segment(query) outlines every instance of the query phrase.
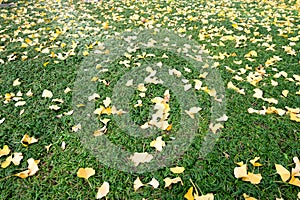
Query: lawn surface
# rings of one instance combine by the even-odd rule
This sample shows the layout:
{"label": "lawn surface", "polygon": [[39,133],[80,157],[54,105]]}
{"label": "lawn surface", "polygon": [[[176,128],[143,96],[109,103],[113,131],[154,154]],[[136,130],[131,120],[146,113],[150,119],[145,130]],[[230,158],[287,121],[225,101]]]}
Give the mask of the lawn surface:
{"label": "lawn surface", "polygon": [[[245,194],[258,199],[275,199],[294,200],[300,197],[300,184],[293,185],[283,181],[276,171],[275,164],[280,164],[289,171],[296,166],[292,159],[300,154],[300,42],[299,6],[293,1],[232,1],[228,0],[216,1],[118,1],[104,1],[94,4],[77,1],[16,1],[12,7],[0,7],[0,150],[6,144],[11,150],[10,154],[1,156],[0,163],[4,162],[11,153],[20,152],[24,155],[19,165],[10,164],[7,168],[0,168],[0,199],[95,199],[97,189],[105,181],[110,184],[110,190],[105,199],[183,199],[191,186],[201,195],[213,193],[215,199],[246,199]],[[205,88],[205,77],[199,77],[200,72],[184,59],[171,52],[149,48],[145,51],[137,50],[110,62],[106,71],[92,78],[100,98],[94,98],[95,109],[106,103],[102,101],[112,96],[114,87],[122,76],[140,66],[146,66],[150,63],[161,63],[181,72],[188,82],[202,109],[199,113],[198,130],[192,143],[187,147],[187,151],[170,165],[163,168],[139,174],[120,171],[110,165],[106,165],[80,141],[80,131],[71,111],[80,107],[74,104],[75,84],[78,73],[85,61],[110,38],[117,37],[124,31],[148,29],[152,30],[165,28],[185,38],[189,38],[201,46],[209,56],[210,63],[221,75],[225,89],[226,113],[228,117],[212,150],[203,158],[199,156],[203,138],[209,127],[211,100],[211,88]],[[154,137],[146,138],[133,138],[119,127],[113,115],[101,113],[97,119],[109,118],[105,135],[112,143],[120,145],[130,152],[155,152],[155,148],[150,146],[150,142],[161,136],[166,143],[166,149],[180,125],[180,104],[173,90],[170,90],[170,115],[167,122],[173,126],[160,131]],[[155,97],[164,97],[167,87],[157,84],[146,84],[145,98],[140,96],[141,91],[136,90],[130,101],[130,117],[136,124],[141,125],[149,120],[149,113],[154,104],[150,101]],[[241,161],[247,163],[248,171],[263,176],[259,184],[254,184],[235,177],[234,170]],[[39,169],[35,174],[24,179],[12,175],[27,169],[27,161],[30,157],[40,161],[38,165]],[[153,177],[161,184],[155,189],[148,184],[134,191],[134,182],[138,176],[143,183],[148,183]],[[79,168],[94,168],[95,174],[86,180],[77,176]],[[37,142],[25,146],[20,142],[25,134],[38,138]],[[181,177],[183,184],[177,183],[165,188],[164,178],[172,178]],[[186,170],[180,174],[171,173],[170,167],[182,166]],[[249,161],[258,156],[262,166],[254,167]],[[204,82],[202,88],[197,91],[194,79]],[[42,97],[46,89],[54,95],[50,98]],[[136,105],[138,100],[142,100],[142,105]],[[66,149],[61,148],[62,143],[66,143]],[[51,144],[49,149],[44,148]]]}

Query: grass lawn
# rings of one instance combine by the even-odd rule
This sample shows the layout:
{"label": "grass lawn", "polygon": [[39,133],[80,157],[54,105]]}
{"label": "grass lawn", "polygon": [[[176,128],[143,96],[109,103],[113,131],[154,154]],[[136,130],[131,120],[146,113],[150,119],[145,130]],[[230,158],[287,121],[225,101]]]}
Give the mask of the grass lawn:
{"label": "grass lawn", "polygon": [[[8,7],[0,7],[0,199],[95,199],[98,189],[105,181],[109,183],[109,193],[102,199],[197,199],[194,194],[203,195],[203,199],[209,199],[206,194],[212,193],[215,199],[278,199],[291,200],[300,199],[300,163],[295,157],[300,156],[300,26],[299,4],[295,1],[248,0],[190,1],[157,0],[153,1],[113,0],[94,3],[84,3],[80,1],[8,1],[2,3],[15,3]],[[192,94],[201,109],[196,115],[197,129],[192,141],[188,145],[181,141],[186,151],[165,167],[138,173],[122,171],[97,154],[95,138],[106,137],[112,143],[133,154],[137,152],[160,153],[149,144],[160,136],[165,141],[161,152],[162,156],[177,138],[176,131],[187,134],[192,128],[182,122],[185,111],[181,104],[192,105],[188,94]],[[118,47],[114,45],[118,38],[124,39],[123,32],[154,31],[153,38],[160,36],[160,29],[167,29],[177,37],[170,35],[171,43],[178,43],[177,49],[186,50],[185,43],[181,44],[179,40],[192,41],[203,49],[209,64],[207,68],[218,72],[224,88],[223,101],[228,119],[224,119],[223,127],[216,130],[217,137],[207,155],[200,157],[204,139],[211,129],[211,116],[223,110],[210,110],[216,100],[213,90],[218,80],[211,79],[185,58],[174,52],[161,48],[135,49],[131,46]],[[176,78],[189,89],[179,94],[170,88],[169,96],[165,93],[169,88],[163,84],[148,83],[134,90],[133,95],[122,95],[122,90],[116,90],[132,79],[138,82],[144,72],[133,70],[150,67],[153,63],[171,68],[175,78],[180,71],[182,76]],[[140,126],[148,122],[152,117],[155,96],[163,99],[158,106],[169,106],[170,110],[163,108],[168,127],[161,128],[148,137],[134,136],[131,128],[133,123]],[[91,100],[93,111],[102,107],[98,114],[91,113],[98,124],[105,128],[82,138],[89,121],[82,113],[86,105],[79,106],[81,97]],[[115,99],[123,105],[116,105],[117,109],[128,106],[128,115],[132,123],[121,122],[111,109]],[[27,171],[28,178],[21,178],[14,175],[28,169],[27,161],[31,158],[39,160],[37,172]],[[99,72],[94,75],[89,73],[87,86],[78,81],[84,68],[91,66]],[[112,148],[102,149],[106,153],[125,166],[133,160],[121,158]],[[76,174],[80,168],[93,168],[96,173],[87,179],[79,178]],[[22,153],[23,158],[18,165],[9,161],[11,154]],[[180,177],[182,181],[165,187],[166,177],[173,178]],[[275,164],[285,167],[286,180],[280,176]],[[247,174],[240,178],[235,173],[247,164]],[[106,49],[102,49],[102,44],[107,44],[121,55],[116,56]],[[99,58],[108,57],[110,61],[106,63],[93,54],[100,49],[103,53]],[[38,142],[21,141],[25,134],[38,139]],[[85,93],[90,85],[94,85],[97,96]],[[177,174],[170,169],[176,166],[184,167],[184,172]],[[253,166],[250,161],[256,157],[261,157],[258,161],[263,166]],[[134,183],[139,177],[144,186],[135,190]],[[148,184],[154,178],[160,183],[156,189]],[[187,197],[187,193],[192,186],[194,197]],[[125,55],[120,49],[124,47],[128,51]],[[122,102],[123,96],[127,97],[128,103]],[[11,150],[5,153],[5,145]],[[198,88],[199,81],[204,84]]]}

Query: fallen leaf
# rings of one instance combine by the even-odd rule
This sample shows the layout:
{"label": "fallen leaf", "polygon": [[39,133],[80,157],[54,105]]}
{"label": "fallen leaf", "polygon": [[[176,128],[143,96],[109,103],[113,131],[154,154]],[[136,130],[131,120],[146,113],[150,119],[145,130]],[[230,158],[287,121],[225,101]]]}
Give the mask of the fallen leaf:
{"label": "fallen leaf", "polygon": [[137,191],[140,187],[144,186],[144,185],[139,178],[138,176],[137,178],[134,182],[134,191]]}
{"label": "fallen leaf", "polygon": [[245,200],[258,200],[256,198],[252,197],[251,197],[245,193],[243,193],[243,196]]}
{"label": "fallen leaf", "polygon": [[193,187],[190,187],[188,191],[184,196],[184,198],[186,198],[188,200],[194,200],[193,191]]}
{"label": "fallen leaf", "polygon": [[289,182],[289,184],[294,185],[300,187],[300,180],[299,179],[294,177],[295,176],[292,176]]}
{"label": "fallen leaf", "polygon": [[194,196],[195,200],[214,200],[214,194],[212,193],[207,193],[209,194],[198,196],[196,193]]}
{"label": "fallen leaf", "polygon": [[39,142],[37,141],[39,140],[33,137],[28,136],[30,135],[25,134],[22,139],[21,142],[25,147],[33,143]]}
{"label": "fallen leaf", "polygon": [[96,199],[100,199],[106,196],[109,192],[109,184],[108,182],[104,182],[101,186],[101,187],[98,188],[98,191],[96,195]]}
{"label": "fallen leaf", "polygon": [[170,171],[176,174],[179,174],[184,172],[185,168],[184,167],[180,167],[176,166],[177,167],[170,168]]}
{"label": "fallen leaf", "polygon": [[164,179],[165,184],[165,188],[171,186],[169,185],[174,184],[180,182],[181,182],[181,185],[183,185],[182,179],[179,177],[174,178],[172,179],[167,177],[167,178]]}
{"label": "fallen leaf", "polygon": [[244,181],[247,181],[251,183],[252,184],[258,184],[260,183],[262,178],[261,174],[256,174],[249,172],[248,173],[246,177],[242,177],[243,182]]}
{"label": "fallen leaf", "polygon": [[32,158],[31,158],[27,160],[28,165],[28,169],[19,173],[18,173],[14,175],[24,179],[25,178],[29,177],[27,176],[31,176],[33,175],[39,170],[38,165],[40,161],[41,160],[35,160]]}
{"label": "fallen leaf", "polygon": [[129,159],[133,161],[135,166],[137,166],[141,163],[151,162],[149,161],[151,161],[153,157],[152,155],[147,153],[148,152],[142,153],[136,153],[138,152],[134,153],[134,155],[132,155]]}
{"label": "fallen leaf", "polygon": [[155,139],[157,140],[152,141],[150,144],[151,147],[153,147],[158,151],[162,151],[162,149],[165,145],[165,143],[162,139],[162,136],[160,136]]}
{"label": "fallen leaf", "polygon": [[254,159],[250,160],[250,163],[255,167],[261,166],[263,165],[257,162],[260,158],[261,157],[255,157]]}
{"label": "fallen leaf", "polygon": [[15,152],[14,154],[13,152],[13,156],[12,161],[14,165],[19,165],[21,160],[23,159],[23,157],[22,153]]}
{"label": "fallen leaf", "polygon": [[13,81],[13,86],[18,86],[22,83],[19,81],[19,78],[17,78],[17,79]]}
{"label": "fallen leaf", "polygon": [[79,178],[83,178],[87,180],[89,177],[94,175],[95,174],[95,170],[92,168],[79,168],[78,172],[77,170],[77,175]]}
{"label": "fallen leaf", "polygon": [[63,141],[61,145],[61,149],[64,150],[65,150],[66,146],[66,143]]}
{"label": "fallen leaf", "polygon": [[2,149],[0,149],[0,157],[5,156],[9,154],[11,150],[9,149],[8,145],[4,145]]}
{"label": "fallen leaf", "polygon": [[240,178],[247,177],[247,168],[246,164],[243,164],[243,165],[239,167],[235,167],[234,170],[234,174],[236,178]]}
{"label": "fallen leaf", "polygon": [[53,144],[48,144],[50,145],[45,146],[47,153],[48,153],[50,148],[52,145]]}
{"label": "fallen leaf", "polygon": [[12,160],[12,155],[11,155],[7,157],[6,160],[1,163],[1,168],[7,168],[10,164]]}
{"label": "fallen leaf", "polygon": [[155,178],[151,178],[153,179],[148,183],[146,183],[150,185],[154,187],[152,188],[158,188],[159,184],[159,183]]}
{"label": "fallen leaf", "polygon": [[52,98],[53,96],[52,92],[46,89],[45,89],[42,94],[42,97],[47,98]]}
{"label": "fallen leaf", "polygon": [[285,168],[281,165],[279,164],[275,164],[275,169],[276,167],[277,174],[279,174],[283,182],[286,182],[290,177],[290,172]]}

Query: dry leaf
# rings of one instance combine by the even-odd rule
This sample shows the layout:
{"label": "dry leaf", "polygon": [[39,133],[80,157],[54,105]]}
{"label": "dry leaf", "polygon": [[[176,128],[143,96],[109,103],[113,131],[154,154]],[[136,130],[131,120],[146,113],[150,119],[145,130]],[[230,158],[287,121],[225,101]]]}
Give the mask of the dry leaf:
{"label": "dry leaf", "polygon": [[6,160],[1,163],[1,168],[7,168],[10,164],[12,160],[12,155],[11,155],[7,157]]}
{"label": "dry leaf", "polygon": [[260,158],[261,157],[255,157],[254,159],[250,160],[250,163],[255,167],[261,166],[263,165],[257,162]]}
{"label": "dry leaf", "polygon": [[22,83],[19,81],[19,78],[17,78],[17,79],[13,81],[13,86],[18,86]]}
{"label": "dry leaf", "polygon": [[170,168],[170,171],[176,174],[179,174],[184,172],[185,168],[183,167],[179,167],[177,166],[173,168]]}
{"label": "dry leaf", "polygon": [[49,150],[52,145],[52,144],[45,146],[47,152],[47,154]]}
{"label": "dry leaf", "polygon": [[63,141],[61,145],[61,149],[64,150],[65,150],[66,146],[66,143]]}
{"label": "dry leaf", "polygon": [[148,183],[146,183],[150,185],[154,187],[152,188],[158,188],[159,184],[159,183],[155,178],[151,178],[153,179]]}
{"label": "dry leaf", "polygon": [[8,145],[4,145],[2,149],[0,149],[0,157],[5,156],[9,154],[11,150],[9,149]]}
{"label": "dry leaf", "polygon": [[42,94],[42,97],[47,98],[52,98],[53,96],[52,92],[46,89],[45,89]]}
{"label": "dry leaf", "polygon": [[295,176],[292,176],[289,182],[289,184],[294,185],[300,187],[300,180],[299,179],[294,177]]}
{"label": "dry leaf", "polygon": [[194,200],[193,191],[193,187],[190,187],[188,191],[184,196],[184,198],[186,198],[188,200]]}
{"label": "dry leaf", "polygon": [[39,170],[38,165],[40,161],[41,160],[35,160],[32,158],[31,158],[27,160],[28,164],[28,169],[22,172],[15,174],[15,176],[17,176],[21,178],[28,178],[26,177],[31,176],[33,175]]}
{"label": "dry leaf", "polygon": [[148,152],[142,153],[136,153],[138,152],[134,153],[134,155],[132,155],[129,159],[133,161],[135,166],[137,166],[141,163],[151,162],[149,161],[151,161],[153,157],[152,155],[147,153]]}
{"label": "dry leaf", "polygon": [[78,172],[77,170],[77,175],[79,178],[83,178],[88,179],[89,177],[94,175],[95,174],[95,170],[92,168],[79,168]]}
{"label": "dry leaf", "polygon": [[101,199],[101,198],[106,196],[109,192],[109,184],[108,182],[104,182],[101,186],[101,187],[98,188],[98,193],[97,191],[96,199]]}
{"label": "dry leaf", "polygon": [[167,177],[167,178],[164,179],[165,184],[165,188],[171,186],[169,185],[174,184],[180,182],[181,182],[181,185],[183,185],[182,179],[179,177],[174,178],[172,179]]}
{"label": "dry leaf", "polygon": [[277,172],[280,176],[283,182],[286,182],[290,177],[290,172],[285,168],[281,165],[279,164],[275,164],[275,167]]}
{"label": "dry leaf", "polygon": [[33,137],[28,136],[30,135],[25,134],[22,139],[21,142],[25,147],[33,143],[39,142],[37,141],[39,140]]}
{"label": "dry leaf", "polygon": [[14,155],[13,156],[12,161],[14,165],[19,165],[21,160],[23,159],[23,157],[22,153],[18,153],[16,152],[12,154]]}
{"label": "dry leaf", "polygon": [[162,139],[162,136],[160,136],[155,139],[157,140],[152,141],[150,144],[151,147],[156,147],[154,148],[158,151],[162,151],[162,149],[165,145],[165,143]]}
{"label": "dry leaf", "polygon": [[144,185],[139,178],[138,176],[137,178],[134,182],[134,191],[138,190],[140,187],[144,186]]}
{"label": "dry leaf", "polygon": [[239,167],[235,167],[234,170],[234,174],[236,178],[240,178],[247,177],[247,168],[246,164],[243,164],[243,165]]}
{"label": "dry leaf", "polygon": [[251,197],[245,193],[243,193],[243,196],[245,200],[258,200],[256,198],[252,197]]}
{"label": "dry leaf", "polygon": [[194,196],[195,200],[214,200],[214,194],[212,193],[207,193],[209,194],[199,196],[196,194],[194,194]]}
{"label": "dry leaf", "polygon": [[256,174],[249,172],[248,172],[247,176],[242,178],[243,181],[248,181],[252,183],[250,184],[259,184],[262,178],[261,174]]}

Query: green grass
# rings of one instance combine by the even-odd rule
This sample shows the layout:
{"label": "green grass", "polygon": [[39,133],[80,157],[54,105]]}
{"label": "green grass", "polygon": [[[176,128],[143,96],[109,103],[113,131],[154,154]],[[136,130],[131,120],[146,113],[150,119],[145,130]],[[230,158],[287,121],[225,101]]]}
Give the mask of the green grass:
{"label": "green grass", "polygon": [[[0,8],[0,95],[0,119],[6,118],[0,126],[0,149],[6,144],[15,152],[23,152],[24,158],[19,166],[12,165],[5,169],[0,168],[0,199],[94,199],[98,188],[105,181],[110,182],[110,191],[106,199],[184,199],[184,195],[192,185],[190,179],[198,186],[203,194],[214,193],[216,199],[242,199],[243,192],[258,199],[269,199],[282,198],[286,200],[296,199],[300,188],[282,182],[273,164],[281,164],[289,170],[293,167],[293,156],[300,156],[300,125],[286,116],[249,114],[246,109],[251,108],[261,110],[262,106],[286,109],[285,106],[296,108],[300,106],[300,96],[294,93],[300,90],[299,83],[289,81],[283,77],[276,79],[272,76],[277,73],[272,68],[287,72],[289,79],[295,74],[300,75],[299,62],[299,42],[292,48],[296,50],[297,56],[287,55],[281,46],[289,46],[289,38],[299,35],[300,28],[298,11],[293,9],[294,1],[274,5],[270,2],[252,1],[248,3],[241,1],[161,1],[144,3],[137,1],[107,1],[97,4],[42,1],[19,1],[14,8]],[[245,90],[246,95],[241,95],[230,89],[226,89],[226,113],[229,118],[224,124],[221,135],[210,153],[204,158],[199,156],[202,141],[209,125],[211,104],[209,95],[202,91],[195,91],[201,108],[198,132],[188,150],[170,166],[142,174],[127,173],[105,165],[81,144],[79,134],[72,131],[75,122],[72,116],[55,117],[73,109],[72,96],[74,92],[64,93],[66,87],[73,89],[77,73],[84,59],[83,52],[88,49],[84,46],[99,42],[104,42],[115,33],[144,26],[141,22],[130,20],[130,16],[143,10],[142,16],[173,31],[186,26],[186,34],[199,44],[204,45],[211,57],[220,53],[237,54],[224,59],[213,60],[220,63],[218,69],[226,86],[231,80],[236,86]],[[136,59],[141,52],[132,53],[133,57],[131,67],[127,68],[118,63],[126,57],[110,63],[110,71],[102,74],[99,78],[110,81],[109,87],[98,83],[98,92],[101,98],[96,101],[95,107],[99,106],[106,97],[111,95],[114,87],[120,78],[134,68],[133,63],[147,64],[160,61],[181,71],[185,77],[191,80],[199,77],[199,72],[192,69],[192,73],[184,73],[184,67],[194,68],[183,59],[169,52],[149,49],[146,53],[154,53],[156,58]],[[169,122],[174,125],[170,132],[163,131],[151,138],[133,138],[118,127],[118,122],[113,120],[109,123],[107,137],[113,142],[132,152],[155,152],[148,144],[159,135],[163,134],[164,140],[169,141],[180,125],[180,106],[175,94],[171,91]],[[140,99],[138,91],[131,98],[131,119],[140,125],[149,119],[149,113],[153,105],[150,101],[153,97],[162,96],[167,87],[149,84],[142,106],[134,109],[133,105]],[[247,64],[253,68],[240,76],[244,79],[260,65],[265,66],[265,62],[274,55],[279,56],[283,59],[270,67],[265,67],[267,76],[255,86],[246,81],[238,81],[231,78],[237,74],[229,73],[225,65],[237,71]],[[247,161],[250,172],[261,173],[263,178],[260,184],[254,185],[235,178],[233,172],[236,162]],[[23,179],[16,177],[4,178],[27,169],[27,159],[32,157],[40,160],[39,166],[40,170],[34,176]],[[175,184],[170,188],[164,188],[164,178],[177,176],[168,169],[176,165],[185,167],[184,173],[180,175],[185,185]],[[236,41],[222,41],[226,46],[215,46],[223,35],[247,36],[246,46],[235,48]],[[38,44],[22,48],[20,38],[28,38],[25,29],[35,30],[40,35]],[[50,99],[41,98],[44,88],[53,91],[53,98],[62,98],[65,102],[58,105],[62,108],[56,112],[47,108],[53,104]],[[6,93],[22,92],[27,105],[15,107],[14,102],[4,103]],[[139,176],[143,183],[148,183],[154,176],[161,184],[157,190],[147,185],[134,192],[133,182]],[[83,179],[77,177],[76,173],[80,167],[93,167],[97,173],[88,179],[92,187]],[[272,97],[278,99],[278,104],[274,105],[253,97],[255,87],[264,90],[264,97]],[[51,52],[63,54],[72,49],[72,40],[78,43],[73,55],[61,60],[49,56]],[[37,143],[24,147],[20,142],[25,133],[40,139]],[[267,41],[267,35],[272,36],[271,44],[276,44],[275,51],[267,51],[261,44]],[[255,169],[248,162],[258,155],[263,166]],[[243,57],[251,50],[255,50],[258,55],[252,63]],[[279,25],[272,16],[277,14],[277,21],[291,21],[295,26]],[[233,22],[250,30],[250,34],[233,28]],[[56,45],[45,55],[34,48],[44,48]],[[55,32],[65,28],[65,32],[58,35],[54,41],[50,40]],[[290,91],[287,98],[280,97],[284,88]],[[103,30],[101,24],[106,21],[110,22],[108,30]],[[23,83],[19,86],[13,87],[13,81],[18,78]],[[280,29],[290,31],[286,33],[287,37],[278,35]],[[24,95],[30,88],[34,94],[31,98]],[[276,88],[270,84],[271,80],[276,80],[279,84]],[[18,56],[9,62],[8,57],[13,53]],[[194,21],[187,20],[188,15],[199,18]],[[63,140],[67,145],[64,151],[60,147]],[[170,56],[168,60],[160,57],[165,53]],[[205,33],[205,40],[201,40],[199,33]],[[51,144],[50,152],[46,152],[45,146]],[[250,39],[263,39],[254,44]],[[232,62],[243,60],[241,66]],[[172,7],[172,12],[165,11],[167,7]],[[260,32],[259,36],[253,36],[255,31]],[[25,22],[36,22],[27,26]],[[0,162],[4,161],[6,156],[2,156]],[[61,47],[62,42],[66,43],[65,47]],[[24,114],[18,115],[23,108]],[[220,12],[225,10],[224,17]],[[20,57],[29,56],[24,60]],[[270,31],[265,24],[270,25]],[[258,22],[253,22],[254,17]]]}

